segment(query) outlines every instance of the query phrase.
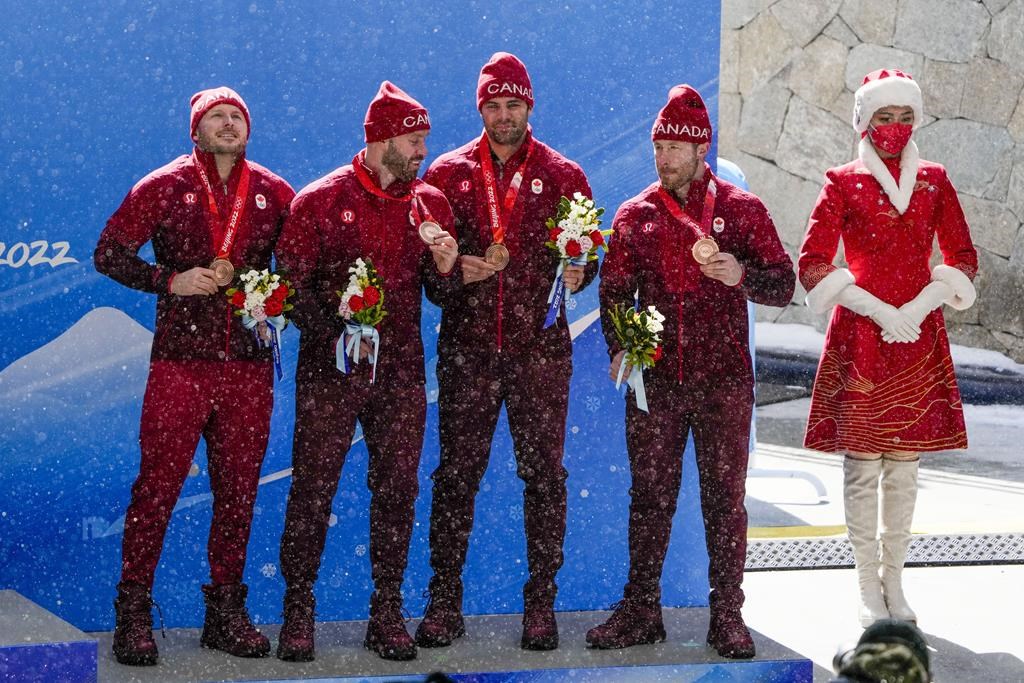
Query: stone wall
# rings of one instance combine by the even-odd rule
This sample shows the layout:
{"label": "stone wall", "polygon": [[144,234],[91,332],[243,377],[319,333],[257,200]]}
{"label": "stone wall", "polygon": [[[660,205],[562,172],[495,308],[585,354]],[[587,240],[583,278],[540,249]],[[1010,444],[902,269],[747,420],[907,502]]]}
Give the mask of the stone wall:
{"label": "stone wall", "polygon": [[[923,157],[945,165],[960,196],[980,256],[979,299],[973,309],[960,313],[945,309],[953,342],[1000,351],[1024,363],[1024,230],[1024,3],[1020,0],[723,0],[719,139],[720,155],[738,163],[747,175],[752,190],[765,200],[794,261],[826,169],[855,158],[857,137],[851,125],[853,94],[865,72],[891,66],[910,72],[923,87],[925,121],[914,135]],[[802,303],[805,293],[798,285],[793,304],[784,310],[759,307],[758,320],[810,323],[822,330],[827,320],[813,315]]]}

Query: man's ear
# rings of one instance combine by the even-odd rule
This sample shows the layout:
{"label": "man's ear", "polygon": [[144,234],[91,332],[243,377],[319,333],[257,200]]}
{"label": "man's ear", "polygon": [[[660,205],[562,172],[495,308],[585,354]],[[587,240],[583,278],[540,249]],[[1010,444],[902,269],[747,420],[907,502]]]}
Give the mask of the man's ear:
{"label": "man's ear", "polygon": [[710,143],[708,142],[697,144],[697,155],[703,160],[706,156],[710,148]]}

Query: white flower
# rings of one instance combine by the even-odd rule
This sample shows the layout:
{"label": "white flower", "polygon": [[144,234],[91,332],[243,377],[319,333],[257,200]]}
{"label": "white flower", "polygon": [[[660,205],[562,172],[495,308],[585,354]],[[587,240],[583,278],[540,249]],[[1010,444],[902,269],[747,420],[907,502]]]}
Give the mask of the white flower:
{"label": "white flower", "polygon": [[593,247],[593,243],[591,239],[587,236],[582,236],[578,238],[583,254],[588,254]]}
{"label": "white flower", "polygon": [[646,325],[648,331],[654,334],[658,334],[664,329],[663,324],[665,317],[653,306],[648,306],[647,312],[648,314]]}

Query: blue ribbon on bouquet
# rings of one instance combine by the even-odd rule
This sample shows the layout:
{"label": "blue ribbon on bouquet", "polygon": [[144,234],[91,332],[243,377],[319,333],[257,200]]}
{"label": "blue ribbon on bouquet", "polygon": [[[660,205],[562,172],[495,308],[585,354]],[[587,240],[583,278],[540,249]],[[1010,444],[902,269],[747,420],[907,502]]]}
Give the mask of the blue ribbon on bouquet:
{"label": "blue ribbon on bouquet", "polygon": [[270,343],[265,341],[257,328],[260,322],[248,315],[243,313],[242,322],[245,328],[252,331],[260,348],[265,348],[269,345],[272,351],[276,373],[278,380],[282,379],[282,374],[280,333],[286,327],[287,323],[283,315],[268,317],[266,321],[270,336]]}
{"label": "blue ribbon on bouquet", "polygon": [[336,368],[346,374],[358,363],[360,341],[365,338],[369,340],[373,348],[369,359],[372,364],[371,383],[375,380],[376,367],[380,344],[380,337],[376,328],[369,325],[348,322],[345,326],[345,331],[336,347]]}
{"label": "blue ribbon on bouquet", "polygon": [[560,314],[563,299],[566,298],[565,283],[562,276],[564,272],[566,265],[586,265],[589,259],[588,255],[584,254],[577,257],[566,259],[561,259],[557,268],[555,278],[550,292],[548,298],[549,308],[543,326],[546,329],[554,324]]}
{"label": "blue ribbon on bouquet", "polygon": [[[633,365],[630,374],[626,380],[627,385],[634,390],[636,400],[636,404],[639,409],[645,412],[649,412],[643,379],[643,366]],[[619,368],[616,380],[616,389],[619,390],[623,377],[625,368],[627,364],[626,356],[624,356]]]}

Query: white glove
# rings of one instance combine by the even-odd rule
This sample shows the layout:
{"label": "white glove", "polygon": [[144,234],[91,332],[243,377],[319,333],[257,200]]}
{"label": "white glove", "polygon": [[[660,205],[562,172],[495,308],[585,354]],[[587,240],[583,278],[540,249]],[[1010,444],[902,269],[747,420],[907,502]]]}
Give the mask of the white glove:
{"label": "white glove", "polygon": [[[922,289],[920,293],[913,299],[900,307],[899,311],[904,314],[919,327],[930,312],[952,299],[955,295],[953,288],[944,281],[933,281]],[[883,339],[890,343],[897,340],[888,337],[888,333],[883,332]]]}
{"label": "white glove", "polygon": [[856,313],[869,318],[882,329],[884,340],[890,343],[897,342],[915,342],[920,336],[920,325],[916,323],[906,314],[879,299],[856,285],[849,285],[841,290],[837,297],[837,303]]}

